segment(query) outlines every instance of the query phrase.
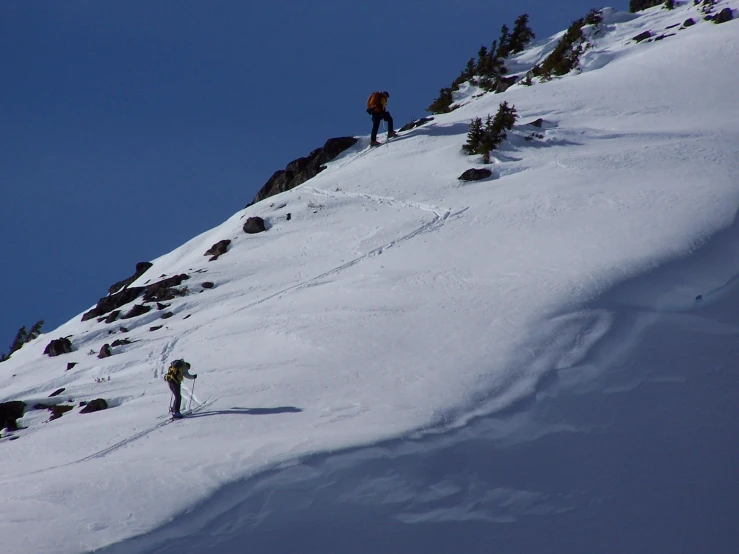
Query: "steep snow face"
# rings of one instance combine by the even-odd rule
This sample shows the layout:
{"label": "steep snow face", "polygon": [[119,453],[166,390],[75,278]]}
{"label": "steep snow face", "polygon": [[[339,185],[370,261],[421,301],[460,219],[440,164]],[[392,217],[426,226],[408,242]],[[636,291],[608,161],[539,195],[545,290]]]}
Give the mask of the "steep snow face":
{"label": "steep snow face", "polygon": [[[721,230],[732,233],[738,206],[739,74],[730,68],[739,50],[738,22],[716,25],[704,21],[657,42],[635,44],[630,37],[650,28],[657,33],[698,13],[693,5],[632,15],[607,11],[603,28],[590,30],[591,47],[583,59],[584,72],[530,87],[516,85],[501,96],[463,90],[460,108],[377,149],[367,150],[367,136],[305,185],[252,206],[158,260],[133,286],[187,272],[188,295],[166,302],[174,316],[161,320],[162,310],[110,324],[75,319],[26,346],[0,367],[1,398],[38,402],[62,386],[61,403],[104,397],[113,408],[84,416],[76,410],[45,424],[45,412],[28,412],[17,440],[1,444],[0,544],[6,552],[82,552],[147,533],[219,491],[219,499],[244,492],[231,483],[295,464],[308,456],[393,440],[410,445],[427,435],[526,440],[565,430],[566,426],[501,421],[495,429],[471,423],[475,417],[504,412],[533,399],[553,374],[561,379],[563,391],[598,386],[615,364],[623,364],[646,325],[597,358],[591,354],[624,332],[618,306],[599,302],[604,294],[675,259],[684,259],[678,280],[667,271],[648,287],[634,288],[615,305],[637,305],[658,313],[688,310],[730,289],[739,269],[735,248],[706,259],[695,254]],[[494,114],[503,99],[516,106],[521,119],[494,157],[492,179],[466,185],[457,176],[480,161],[461,152],[470,119]],[[218,542],[217,516],[238,502],[212,502],[204,519],[215,527],[176,527],[148,544],[120,545],[120,552],[152,551],[169,537],[187,535],[179,551],[201,552]],[[199,377],[183,402],[200,410],[192,418],[170,424],[166,418],[170,394],[161,378],[170,360],[185,357]],[[529,502],[519,494],[501,492],[469,503],[497,503],[502,520]],[[388,512],[388,518],[410,524],[419,518],[394,514],[395,504],[372,501],[373,491],[354,489],[352,497]],[[550,38],[512,60],[523,72],[554,47]],[[46,342],[69,335],[76,351],[59,358],[41,356]],[[228,514],[242,541],[269,513],[245,519]],[[117,337],[131,340],[103,361],[89,354]],[[268,231],[246,236],[240,228],[249,216],[264,217]],[[202,253],[223,238],[232,240],[229,251],[212,263]],[[525,124],[542,117],[542,129]],[[324,518],[337,517],[330,502]],[[452,495],[436,490],[435,502]],[[458,514],[429,521],[465,519]],[[739,7],[735,0],[717,6]]]}

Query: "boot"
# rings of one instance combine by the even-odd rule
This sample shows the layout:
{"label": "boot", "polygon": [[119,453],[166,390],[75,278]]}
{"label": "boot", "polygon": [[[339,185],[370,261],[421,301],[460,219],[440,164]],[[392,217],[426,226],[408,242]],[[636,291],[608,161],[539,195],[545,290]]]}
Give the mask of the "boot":
{"label": "boot", "polygon": [[370,146],[372,147],[376,147],[381,145],[382,143],[379,142],[375,140],[376,141],[371,141]]}
{"label": "boot", "polygon": [[388,139],[393,138],[398,136],[398,133],[397,133],[393,131],[388,131],[387,136]]}

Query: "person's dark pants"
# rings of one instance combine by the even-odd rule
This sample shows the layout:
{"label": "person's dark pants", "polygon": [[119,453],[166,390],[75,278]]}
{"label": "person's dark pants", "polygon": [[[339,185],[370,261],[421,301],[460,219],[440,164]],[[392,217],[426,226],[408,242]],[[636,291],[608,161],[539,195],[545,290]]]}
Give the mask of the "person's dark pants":
{"label": "person's dark pants", "polygon": [[371,142],[375,142],[377,138],[377,134],[379,129],[380,122],[384,120],[388,123],[388,133],[391,134],[393,133],[393,120],[388,111],[382,112],[376,112],[372,113],[372,120],[373,124],[371,136]]}
{"label": "person's dark pants", "polygon": [[181,383],[176,382],[172,381],[169,381],[169,386],[174,396],[174,401],[172,411],[172,413],[179,413],[181,405]]}

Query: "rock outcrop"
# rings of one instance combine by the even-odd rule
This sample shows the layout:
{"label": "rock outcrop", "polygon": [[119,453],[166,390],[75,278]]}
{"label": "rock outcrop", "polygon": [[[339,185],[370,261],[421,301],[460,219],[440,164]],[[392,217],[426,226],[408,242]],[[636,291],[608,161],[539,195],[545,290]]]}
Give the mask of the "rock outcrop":
{"label": "rock outcrop", "polygon": [[325,168],[325,164],[356,143],[358,139],[351,137],[330,138],[323,146],[312,151],[308,156],[291,161],[284,170],[278,170],[260,189],[252,201],[247,207],[269,197],[291,189],[314,177]]}
{"label": "rock outcrop", "polygon": [[479,169],[473,168],[467,170],[457,178],[460,180],[465,181],[477,181],[489,178],[492,174],[491,170],[484,168]]}
{"label": "rock outcrop", "polygon": [[92,413],[98,411],[104,410],[108,408],[107,402],[103,398],[98,398],[86,403],[79,413]]}
{"label": "rock outcrop", "polygon": [[255,234],[266,231],[265,221],[260,217],[249,217],[243,226],[243,232],[250,234]]}
{"label": "rock outcrop", "polygon": [[0,430],[6,429],[9,431],[14,431],[18,428],[16,419],[21,419],[24,413],[26,404],[21,401],[10,401],[8,402],[0,403]]}
{"label": "rock outcrop", "polygon": [[131,276],[112,285],[108,290],[109,294],[113,294],[117,292],[121,289],[127,286],[136,280],[148,270],[153,264],[149,262],[140,262],[136,264],[136,268],[135,273]]}
{"label": "rock outcrop", "polygon": [[72,344],[70,340],[65,337],[60,338],[52,340],[46,347],[43,353],[51,357],[53,357],[72,352]]}

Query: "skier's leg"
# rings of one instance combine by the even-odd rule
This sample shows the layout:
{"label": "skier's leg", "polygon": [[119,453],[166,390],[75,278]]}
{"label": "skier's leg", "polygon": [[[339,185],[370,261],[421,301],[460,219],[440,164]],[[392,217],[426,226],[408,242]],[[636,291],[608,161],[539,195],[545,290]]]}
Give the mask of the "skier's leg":
{"label": "skier's leg", "polygon": [[384,119],[387,123],[388,127],[388,135],[390,136],[394,135],[393,120],[393,119],[388,111],[384,112]]}
{"label": "skier's leg", "polygon": [[380,123],[382,119],[382,115],[376,112],[372,114],[372,121],[373,123],[371,135],[371,143],[376,142]]}
{"label": "skier's leg", "polygon": [[181,405],[181,384],[179,383],[170,381],[169,384],[171,390],[174,396],[173,409],[173,413],[179,413]]}

